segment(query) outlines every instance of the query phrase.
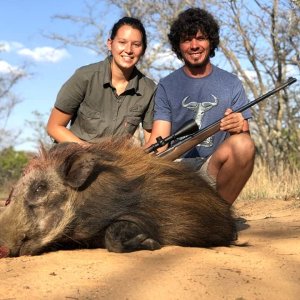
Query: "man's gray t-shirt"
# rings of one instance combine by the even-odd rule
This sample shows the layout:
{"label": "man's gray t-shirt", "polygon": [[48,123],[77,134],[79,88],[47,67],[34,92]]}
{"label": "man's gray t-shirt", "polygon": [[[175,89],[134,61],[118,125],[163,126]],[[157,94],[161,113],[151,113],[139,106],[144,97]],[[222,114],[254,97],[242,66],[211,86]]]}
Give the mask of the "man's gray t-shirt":
{"label": "man's gray t-shirt", "polygon": [[91,141],[100,137],[118,135],[118,136],[133,135],[139,124],[142,123],[143,128],[149,130],[152,128],[153,116],[153,96],[156,86],[154,82],[145,76],[135,68],[126,89],[121,95],[117,95],[115,90],[111,83],[111,79],[110,56],[103,61],[79,68],[63,86],[59,92],[55,103],[55,107],[60,110],[73,116],[71,121],[70,130],[79,138],[86,141]]}
{"label": "man's gray t-shirt", "polygon": [[[201,130],[224,117],[224,112],[228,107],[235,111],[240,108],[248,102],[244,89],[241,82],[238,77],[213,65],[212,71],[208,76],[201,78],[194,78],[190,77],[184,72],[183,67],[175,71],[161,80],[158,85],[155,97],[154,116],[154,120],[162,120],[171,122],[172,126],[172,134],[176,132],[183,124],[189,120],[194,119]],[[220,131],[204,141],[192,150],[183,156],[185,157],[206,157],[210,156],[229,134]],[[251,112],[248,110],[243,113],[245,119],[251,118]]]}

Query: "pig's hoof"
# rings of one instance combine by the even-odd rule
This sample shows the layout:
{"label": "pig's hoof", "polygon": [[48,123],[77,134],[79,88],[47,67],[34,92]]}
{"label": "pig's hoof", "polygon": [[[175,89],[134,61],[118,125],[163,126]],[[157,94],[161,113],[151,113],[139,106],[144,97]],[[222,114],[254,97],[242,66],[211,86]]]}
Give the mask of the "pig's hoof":
{"label": "pig's hoof", "polygon": [[149,250],[157,250],[161,248],[161,245],[156,241],[150,238],[148,238],[144,240],[141,244],[144,248],[142,249]]}
{"label": "pig's hoof", "polygon": [[105,238],[105,245],[108,251],[115,252],[130,252],[140,250],[156,250],[161,248],[161,246],[158,242],[151,238],[146,234],[134,223],[126,221],[118,221],[109,226],[106,231]]}
{"label": "pig's hoof", "polygon": [[139,234],[131,239],[124,242],[123,246],[127,249],[140,250],[156,250],[161,248],[161,245],[156,241],[151,238],[150,239],[147,235],[142,233],[143,234]]}

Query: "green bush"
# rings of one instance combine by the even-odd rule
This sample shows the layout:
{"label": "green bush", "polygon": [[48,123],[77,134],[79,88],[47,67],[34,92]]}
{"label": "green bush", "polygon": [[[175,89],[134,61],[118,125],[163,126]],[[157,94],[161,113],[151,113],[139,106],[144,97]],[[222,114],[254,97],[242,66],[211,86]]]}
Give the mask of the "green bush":
{"label": "green bush", "polygon": [[1,151],[0,152],[0,186],[1,186],[7,182],[17,180],[21,175],[24,167],[27,163],[29,159],[28,154],[25,153],[27,152],[19,151],[15,151],[12,146]]}

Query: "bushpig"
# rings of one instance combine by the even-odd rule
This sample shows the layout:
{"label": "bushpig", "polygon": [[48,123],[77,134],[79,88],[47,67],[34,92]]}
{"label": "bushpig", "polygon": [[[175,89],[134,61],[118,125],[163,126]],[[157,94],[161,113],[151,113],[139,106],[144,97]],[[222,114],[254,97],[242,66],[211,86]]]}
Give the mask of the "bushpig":
{"label": "bushpig", "polygon": [[141,149],[122,139],[104,139],[98,143],[85,146],[75,143],[64,143],[56,145],[49,150],[41,149],[37,157],[31,160],[15,187],[0,217],[0,257],[27,255],[37,255],[45,252],[63,249],[92,248],[105,248],[109,251],[118,252],[129,252],[139,250],[154,250],[166,245],[174,245],[196,247],[230,246],[236,239],[236,227],[231,206],[225,201],[201,178],[197,174],[182,163],[172,162],[147,154]]}

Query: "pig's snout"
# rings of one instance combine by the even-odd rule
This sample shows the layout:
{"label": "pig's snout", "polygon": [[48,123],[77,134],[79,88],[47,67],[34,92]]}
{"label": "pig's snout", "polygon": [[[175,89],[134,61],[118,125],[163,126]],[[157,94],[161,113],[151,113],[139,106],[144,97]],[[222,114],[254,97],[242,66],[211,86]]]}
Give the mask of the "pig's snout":
{"label": "pig's snout", "polygon": [[8,257],[10,253],[10,250],[6,247],[4,246],[0,246],[0,259],[3,258]]}

